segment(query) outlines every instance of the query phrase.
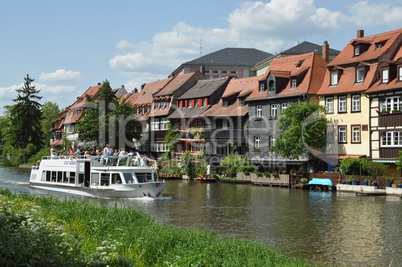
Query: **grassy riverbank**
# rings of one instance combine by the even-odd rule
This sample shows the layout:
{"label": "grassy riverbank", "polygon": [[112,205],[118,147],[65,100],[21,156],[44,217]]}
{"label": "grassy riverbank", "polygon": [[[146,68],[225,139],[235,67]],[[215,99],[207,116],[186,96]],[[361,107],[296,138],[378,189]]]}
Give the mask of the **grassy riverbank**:
{"label": "grassy riverbank", "polygon": [[0,266],[83,266],[236,266],[310,266],[304,261],[289,258],[268,248],[251,241],[238,241],[220,236],[211,232],[189,229],[178,229],[156,222],[152,217],[131,208],[123,208],[99,206],[89,202],[78,200],[69,200],[61,201],[55,198],[13,194],[8,190],[0,189]]}

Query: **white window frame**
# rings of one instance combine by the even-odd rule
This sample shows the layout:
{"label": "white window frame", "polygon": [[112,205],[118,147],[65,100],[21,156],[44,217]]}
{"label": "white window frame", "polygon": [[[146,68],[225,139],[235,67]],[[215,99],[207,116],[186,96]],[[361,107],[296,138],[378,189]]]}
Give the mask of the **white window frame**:
{"label": "white window frame", "polygon": [[338,112],[341,113],[347,112],[347,97],[345,96],[338,96]]}
{"label": "white window frame", "polygon": [[160,129],[162,130],[166,130],[168,129],[169,119],[162,119],[160,123]]}
{"label": "white window frame", "polygon": [[288,103],[282,103],[281,106],[281,110],[284,110],[288,107]]}
{"label": "white window frame", "polygon": [[346,143],[347,141],[347,127],[345,126],[338,126],[338,143]]}
{"label": "white window frame", "polygon": [[401,81],[402,81],[402,66],[401,66],[399,67],[398,68],[398,73],[399,71],[398,76],[398,80]]}
{"label": "white window frame", "polygon": [[361,131],[360,126],[352,126],[352,143],[360,143],[361,141]]}
{"label": "white window frame", "polygon": [[296,89],[297,85],[297,80],[294,76],[292,79],[291,77],[291,88],[289,89]]}
{"label": "white window frame", "polygon": [[332,72],[331,70],[330,76],[331,74],[330,79],[330,85],[333,86],[338,84],[338,70],[333,70]]}
{"label": "white window frame", "polygon": [[402,147],[402,132],[396,131],[387,131],[381,135],[381,147]]}
{"label": "white window frame", "polygon": [[262,105],[257,105],[256,108],[256,117],[258,118],[262,118]]}
{"label": "white window frame", "polygon": [[389,69],[382,69],[381,74],[382,83],[388,83],[389,79]]}
{"label": "white window frame", "polygon": [[388,111],[390,112],[394,110],[401,110],[402,108],[402,101],[400,96],[391,96],[393,97],[388,97],[382,100],[381,105],[381,111]]}
{"label": "white window frame", "polygon": [[356,83],[363,83],[364,81],[364,71],[365,73],[364,67],[360,67],[356,68]]}
{"label": "white window frame", "polygon": [[334,113],[334,97],[326,97],[325,99],[326,113]]}
{"label": "white window frame", "polygon": [[254,136],[254,149],[258,150],[261,149],[260,144],[260,137],[258,136]]}
{"label": "white window frame", "polygon": [[276,118],[278,114],[278,104],[272,104],[271,106],[270,113],[270,117],[272,118]]}
{"label": "white window frame", "polygon": [[352,95],[352,111],[359,111],[361,110],[360,103],[360,95]]}

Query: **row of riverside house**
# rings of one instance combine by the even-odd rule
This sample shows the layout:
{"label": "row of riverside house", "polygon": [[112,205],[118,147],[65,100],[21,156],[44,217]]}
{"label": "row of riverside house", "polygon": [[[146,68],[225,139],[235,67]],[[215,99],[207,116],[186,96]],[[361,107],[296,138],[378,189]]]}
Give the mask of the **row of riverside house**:
{"label": "row of riverside house", "polygon": [[[400,176],[395,165],[395,160],[402,145],[402,47],[402,29],[365,37],[363,30],[358,30],[356,38],[352,39],[341,52],[329,48],[327,41],[321,46],[305,42],[277,55],[271,55],[257,50],[227,48],[183,64],[166,79],[144,84],[139,92],[135,91],[124,95],[137,109],[137,118],[142,124],[143,138],[137,142],[137,149],[156,158],[166,151],[165,135],[170,122],[180,135],[175,145],[177,157],[187,151],[200,155],[205,152],[211,157],[223,157],[232,152],[247,156],[252,163],[270,170],[285,171],[303,166],[311,171],[333,170],[339,160],[351,157],[370,157],[375,161],[390,164],[389,175]],[[331,123],[327,129],[327,140],[331,141],[325,153],[319,154],[312,160],[305,157],[294,160],[280,157],[270,149],[278,133],[278,115],[290,104],[299,101],[307,101],[317,103],[326,107],[326,114]],[[61,113],[59,119],[55,121],[52,129],[55,137],[53,144],[59,143],[62,135],[74,134],[74,122],[79,119],[84,105],[85,93],[79,100]],[[115,93],[123,94],[123,88],[118,88]],[[237,65],[224,64],[237,61]],[[238,64],[242,59],[245,64]]]}

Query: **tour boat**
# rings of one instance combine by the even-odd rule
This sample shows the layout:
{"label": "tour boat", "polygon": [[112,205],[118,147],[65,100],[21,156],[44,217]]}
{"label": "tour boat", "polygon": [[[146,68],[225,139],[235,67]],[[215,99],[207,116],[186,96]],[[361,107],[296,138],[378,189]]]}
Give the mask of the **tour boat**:
{"label": "tour boat", "polygon": [[102,198],[134,198],[147,196],[148,197],[158,197],[166,186],[166,183],[157,181],[157,167],[155,161],[136,155],[137,156],[114,157],[106,157],[102,158],[78,156],[56,157],[44,157],[37,165],[33,166],[30,177],[30,183],[31,187],[41,189],[84,196]]}

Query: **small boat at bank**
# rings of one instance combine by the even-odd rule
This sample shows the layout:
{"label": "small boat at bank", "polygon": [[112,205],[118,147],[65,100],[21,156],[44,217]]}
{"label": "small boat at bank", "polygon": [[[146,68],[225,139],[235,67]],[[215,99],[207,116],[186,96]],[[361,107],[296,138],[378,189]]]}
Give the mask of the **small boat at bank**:
{"label": "small boat at bank", "polygon": [[155,161],[137,156],[113,157],[98,158],[94,157],[85,157],[79,158],[71,156],[65,157],[44,157],[38,166],[33,166],[30,177],[30,185],[34,188],[90,197],[105,198],[134,198],[147,196],[150,197],[158,197],[166,186],[166,183],[157,181],[157,169]]}

